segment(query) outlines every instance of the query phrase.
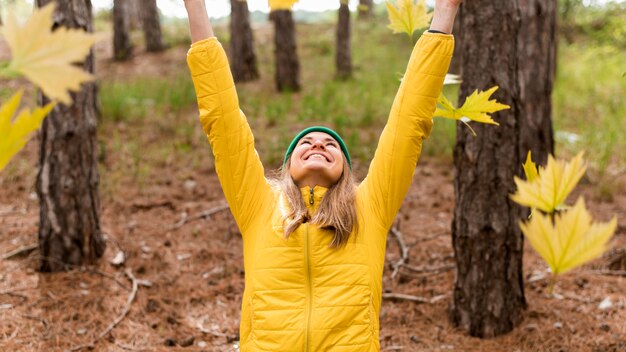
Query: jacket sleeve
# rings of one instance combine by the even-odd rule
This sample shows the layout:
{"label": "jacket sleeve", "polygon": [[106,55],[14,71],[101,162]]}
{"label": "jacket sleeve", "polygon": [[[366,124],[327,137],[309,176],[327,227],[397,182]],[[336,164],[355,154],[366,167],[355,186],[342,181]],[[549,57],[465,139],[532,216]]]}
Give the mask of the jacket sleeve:
{"label": "jacket sleeve", "polygon": [[271,198],[271,189],[264,175],[264,169],[254,146],[254,138],[245,116],[239,107],[238,97],[226,54],[217,38],[213,37],[194,43],[187,54],[187,61],[191,74],[197,97],[201,124],[209,140],[215,159],[215,167],[227,201],[241,232],[245,235],[246,229],[262,210],[266,201]]}
{"label": "jacket sleeve", "polygon": [[367,204],[367,208],[379,221],[382,228],[389,228],[393,222],[411,183],[416,165],[422,148],[422,141],[428,137],[433,126],[432,117],[436,107],[436,101],[441,91],[446,74],[448,70],[454,47],[454,39],[452,35],[428,33],[422,35],[413,50],[408,66],[393,104],[388,121],[381,136],[367,176],[359,186],[359,194]]}

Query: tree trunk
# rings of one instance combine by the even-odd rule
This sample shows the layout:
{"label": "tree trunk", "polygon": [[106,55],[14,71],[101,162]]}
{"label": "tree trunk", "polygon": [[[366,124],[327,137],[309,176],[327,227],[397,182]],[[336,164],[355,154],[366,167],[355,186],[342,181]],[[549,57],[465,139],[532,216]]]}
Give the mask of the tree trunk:
{"label": "tree trunk", "polygon": [[298,91],[301,89],[300,80],[300,68],[299,59],[297,54],[295,30],[295,25],[291,10],[278,10],[270,12],[270,19],[274,22],[275,32],[276,84],[278,91],[282,92],[287,91]]}
{"label": "tree trunk", "polygon": [[146,41],[146,50],[149,52],[158,52],[164,50],[166,47],[163,42],[160,21],[159,13],[156,0],[143,0],[142,5],[142,18],[145,41]]}
{"label": "tree trunk", "polygon": [[129,0],[114,0],[113,9],[113,20],[114,38],[113,42],[114,50],[114,59],[120,61],[126,60],[132,57],[132,50],[133,50],[129,34],[129,21],[128,10]]}
{"label": "tree trunk", "polygon": [[496,85],[501,88],[494,96],[500,101],[511,106],[511,109],[497,113],[494,119],[500,123],[500,127],[474,124],[478,137],[474,137],[463,124],[457,127],[457,141],[454,152],[456,204],[452,226],[452,237],[457,269],[452,306],[450,312],[453,323],[476,337],[493,337],[510,331],[522,321],[522,310],[526,307],[524,295],[522,269],[523,239],[517,222],[523,215],[522,208],[509,199],[509,194],[514,193],[515,187],[512,176],[521,174],[520,135],[522,121],[518,75],[519,55],[517,41],[520,25],[520,11],[516,0],[506,0],[495,2],[487,0],[464,2],[461,21],[463,34],[462,49],[463,80],[459,96],[461,102],[477,88],[484,90]]}
{"label": "tree trunk", "polygon": [[341,2],[338,14],[337,37],[336,62],[337,76],[338,79],[349,79],[352,75],[351,43],[350,37],[351,35],[350,30],[350,11],[348,5],[348,1],[344,0],[341,0]]}
{"label": "tree trunk", "polygon": [[359,19],[366,19],[370,18],[373,12],[373,8],[374,4],[373,5],[373,0],[359,0],[359,5],[358,9]]}
{"label": "tree trunk", "polygon": [[230,28],[231,32],[230,55],[231,68],[235,82],[244,82],[258,79],[259,75],[256,56],[254,50],[254,40],[250,24],[248,6],[247,1],[237,0],[231,0],[231,19]]}
{"label": "tree trunk", "polygon": [[[36,186],[40,204],[39,248],[42,257],[40,269],[44,271],[57,271],[65,269],[67,265],[79,265],[92,263],[104,253],[105,245],[101,231],[99,219],[99,199],[98,190],[99,178],[97,160],[97,146],[96,129],[98,112],[97,99],[97,86],[94,82],[83,84],[80,91],[72,94],[74,102],[72,106],[57,105],[43,123],[41,131],[40,158]],[[82,28],[92,33],[92,8],[90,0],[68,0],[57,3],[54,27],[61,25],[73,28]],[[81,66],[88,72],[94,73],[93,51]],[[41,7],[53,0],[37,0],[37,5]],[[44,103],[48,100],[42,97]]]}
{"label": "tree trunk", "polygon": [[141,1],[135,0],[129,0],[126,7],[127,9],[129,24],[129,28],[132,32],[132,30],[137,30],[142,28],[142,18]]}
{"label": "tree trunk", "polygon": [[548,155],[554,153],[554,145],[552,121],[552,107],[551,98],[556,71],[557,35],[556,25],[557,11],[557,0],[526,0],[520,1],[521,19],[521,26],[518,40],[519,64],[519,75],[521,102],[520,107],[524,122],[521,126],[521,157],[525,158],[527,151],[531,150],[533,154],[533,159],[540,164],[545,165]]}

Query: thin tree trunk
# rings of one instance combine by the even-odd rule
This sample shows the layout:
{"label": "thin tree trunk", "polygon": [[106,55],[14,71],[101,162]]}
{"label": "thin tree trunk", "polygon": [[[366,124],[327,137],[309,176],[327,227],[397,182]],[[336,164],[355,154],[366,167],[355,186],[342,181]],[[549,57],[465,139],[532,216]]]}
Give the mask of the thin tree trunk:
{"label": "thin tree trunk", "polygon": [[129,15],[128,17],[129,0],[114,0],[113,9],[113,20],[114,38],[113,42],[114,50],[114,59],[120,61],[126,60],[132,57],[132,51],[133,49],[129,34]]}
{"label": "thin tree trunk", "polygon": [[156,0],[143,0],[142,15],[143,28],[146,44],[146,50],[149,52],[158,52],[164,50],[166,47],[163,41],[160,22],[160,18]]}
{"label": "thin tree trunk", "polygon": [[235,82],[244,82],[258,79],[259,75],[256,56],[254,50],[254,39],[250,25],[248,3],[244,0],[231,0],[231,19],[230,28],[231,32],[230,55],[231,68]]}
{"label": "thin tree trunk", "polygon": [[545,165],[548,155],[554,153],[554,145],[552,121],[552,107],[551,98],[554,82],[556,69],[557,37],[556,23],[557,13],[557,0],[526,0],[520,1],[521,19],[521,27],[518,40],[520,93],[521,99],[520,109],[524,122],[521,126],[521,157],[525,158],[527,151],[531,150],[533,154],[533,159],[540,164]]}
{"label": "thin tree trunk", "polygon": [[338,13],[337,38],[336,60],[337,78],[340,79],[349,79],[352,75],[351,41],[350,18],[350,11],[348,5],[348,1],[342,0],[340,6]]}
{"label": "thin tree trunk", "polygon": [[359,0],[358,15],[359,13],[358,18],[361,19],[366,19],[371,18],[373,11],[373,0]]}
{"label": "thin tree trunk", "polygon": [[522,123],[518,75],[519,55],[517,41],[520,25],[520,15],[517,0],[504,0],[496,2],[489,0],[474,0],[464,3],[461,20],[463,36],[462,46],[463,80],[459,96],[461,102],[477,88],[483,90],[498,84],[500,90],[494,95],[498,100],[511,106],[510,110],[499,112],[494,116],[500,127],[474,124],[478,137],[473,136],[462,124],[457,129],[457,141],[454,152],[456,204],[452,226],[452,237],[457,269],[452,306],[450,312],[453,323],[476,337],[492,337],[509,332],[521,322],[526,303],[524,294],[522,270],[523,238],[517,224],[524,211],[508,197],[515,190],[513,176],[521,174],[520,133]]}
{"label": "thin tree trunk", "polygon": [[[74,102],[71,106],[57,105],[43,123],[41,131],[40,159],[36,186],[40,204],[39,249],[42,257],[40,269],[44,271],[57,271],[65,269],[65,264],[79,265],[92,263],[103,254],[105,247],[99,220],[99,209],[97,153],[96,125],[99,112],[97,102],[97,87],[95,83],[83,84],[80,91],[72,94]],[[57,3],[54,27],[61,25],[73,28],[82,28],[92,33],[92,8],[90,0],[68,0]],[[94,72],[93,50],[82,66],[88,72]],[[41,7],[53,0],[37,0],[37,5]],[[44,96],[42,100],[45,104],[47,100]]]}
{"label": "thin tree trunk", "polygon": [[129,28],[132,32],[132,30],[137,30],[142,28],[142,17],[141,2],[143,1],[137,0],[129,0],[127,4],[127,8],[129,23]]}
{"label": "thin tree trunk", "polygon": [[300,68],[299,59],[297,54],[295,30],[295,25],[291,10],[278,10],[270,12],[270,19],[274,22],[275,32],[276,84],[278,91],[282,92],[287,91],[298,91],[301,89],[300,80]]}

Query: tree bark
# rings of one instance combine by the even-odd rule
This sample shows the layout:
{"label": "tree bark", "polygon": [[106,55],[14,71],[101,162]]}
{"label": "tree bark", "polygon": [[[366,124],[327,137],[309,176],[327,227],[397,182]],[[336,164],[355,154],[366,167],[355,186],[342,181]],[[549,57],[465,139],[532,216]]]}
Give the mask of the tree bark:
{"label": "tree bark", "polygon": [[495,120],[500,123],[500,127],[474,124],[478,137],[474,137],[463,124],[457,127],[457,140],[454,152],[456,202],[452,227],[452,237],[457,269],[452,306],[450,312],[453,323],[475,337],[493,337],[510,331],[521,322],[523,309],[527,306],[524,295],[522,269],[523,239],[517,222],[525,212],[508,197],[515,190],[513,176],[521,174],[520,135],[522,121],[518,77],[519,55],[517,43],[520,26],[520,11],[516,0],[506,0],[495,2],[488,0],[474,0],[463,4],[461,24],[463,34],[462,49],[463,82],[460,89],[459,98],[461,102],[477,88],[484,90],[496,85],[500,87],[494,97],[512,108],[495,114]]}
{"label": "tree bark", "polygon": [[350,11],[348,5],[348,1],[342,0],[340,6],[338,13],[337,36],[336,62],[337,78],[341,80],[350,78],[352,75],[351,41],[350,16]]}
{"label": "tree bark", "polygon": [[146,50],[149,52],[158,52],[164,50],[166,47],[163,41],[161,29],[159,11],[157,5],[156,0],[143,0],[142,5],[142,18],[145,41],[146,41]]}
{"label": "tree bark", "polygon": [[371,18],[373,11],[373,0],[359,0],[358,15],[359,13],[358,18],[361,19],[366,19]]}
{"label": "tree bark", "polygon": [[548,154],[554,154],[554,145],[552,119],[552,105],[551,98],[554,82],[556,69],[557,41],[557,0],[526,0],[520,1],[521,19],[521,27],[518,40],[520,93],[521,101],[520,107],[524,122],[521,126],[521,157],[525,159],[527,151],[531,150],[533,154],[533,160],[544,166],[547,161]]}
{"label": "tree bark", "polygon": [[254,50],[254,39],[251,28],[249,17],[249,11],[247,1],[243,0],[231,0],[231,19],[230,28],[231,32],[230,55],[231,68],[235,82],[244,82],[258,79],[259,75],[256,56]]}
{"label": "tree bark", "polygon": [[127,3],[127,9],[129,24],[129,28],[132,32],[132,30],[137,30],[142,28],[142,18],[141,1],[135,0],[128,0]]}
{"label": "tree bark", "polygon": [[279,92],[292,91],[298,91],[301,89],[300,80],[300,67],[296,44],[295,25],[291,10],[278,10],[270,12],[270,19],[274,22],[275,34],[275,40],[276,86]]}
{"label": "tree bark", "polygon": [[113,22],[114,38],[113,42],[114,50],[114,59],[120,61],[129,60],[132,56],[132,51],[133,49],[129,34],[129,15],[128,17],[129,0],[114,0],[113,7]]}
{"label": "tree bark", "polygon": [[[40,204],[39,248],[42,257],[40,269],[44,271],[58,271],[66,268],[66,264],[79,265],[92,263],[103,254],[105,247],[99,220],[99,198],[98,191],[99,177],[97,161],[97,149],[96,126],[99,112],[97,102],[97,86],[94,82],[83,84],[79,92],[71,94],[75,102],[70,106],[57,105],[43,123],[41,131],[40,158],[36,186]],[[92,8],[90,0],[67,0],[58,3],[54,19],[54,28],[61,25],[72,28],[81,28],[92,33]],[[93,51],[81,66],[88,72],[94,73]],[[37,5],[41,7],[53,0],[37,0]],[[42,97],[42,103],[46,102],[48,98]]]}

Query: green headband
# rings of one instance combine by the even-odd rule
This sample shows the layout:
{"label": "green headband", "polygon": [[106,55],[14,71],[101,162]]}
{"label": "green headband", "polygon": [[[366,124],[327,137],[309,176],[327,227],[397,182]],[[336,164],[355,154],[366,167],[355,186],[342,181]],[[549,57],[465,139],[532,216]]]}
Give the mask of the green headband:
{"label": "green headband", "polygon": [[296,146],[299,140],[309,133],[314,132],[321,132],[325,133],[329,135],[338,142],[350,168],[352,170],[351,159],[347,147],[343,140],[338,133],[331,129],[326,127],[320,126],[315,126],[304,129],[300,132],[296,136],[291,142],[285,154],[283,165],[284,167]]}

